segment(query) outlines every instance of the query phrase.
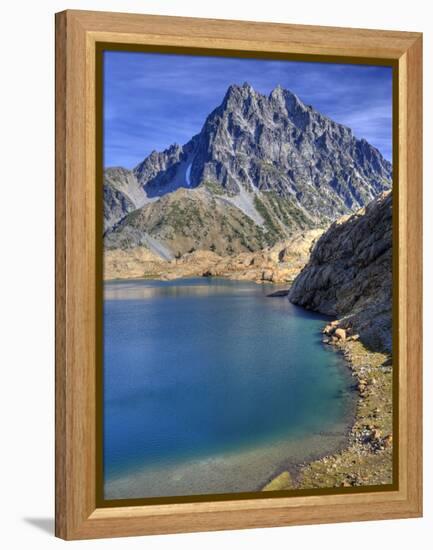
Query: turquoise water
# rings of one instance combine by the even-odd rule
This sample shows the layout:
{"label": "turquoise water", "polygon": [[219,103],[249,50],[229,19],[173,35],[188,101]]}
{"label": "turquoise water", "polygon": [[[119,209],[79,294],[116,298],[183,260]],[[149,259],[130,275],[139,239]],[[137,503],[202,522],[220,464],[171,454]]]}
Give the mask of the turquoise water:
{"label": "turquoise water", "polygon": [[[105,285],[104,320],[104,461],[106,492],[121,498],[155,496],[167,494],[186,494],[190,491],[217,492],[252,490],[265,480],[255,478],[270,474],[269,465],[283,461],[287,452],[298,460],[324,450],[327,444],[336,445],[343,438],[353,403],[350,388],[351,379],[341,356],[321,343],[320,330],[327,318],[292,305],[285,297],[267,297],[275,286],[207,278],[185,280],[109,282]],[[208,462],[221,457],[221,475],[209,480],[209,472],[217,469]],[[237,475],[233,471],[233,465],[243,453],[249,457]],[[188,470],[194,464],[194,484]],[[335,437],[327,442],[326,433]]]}

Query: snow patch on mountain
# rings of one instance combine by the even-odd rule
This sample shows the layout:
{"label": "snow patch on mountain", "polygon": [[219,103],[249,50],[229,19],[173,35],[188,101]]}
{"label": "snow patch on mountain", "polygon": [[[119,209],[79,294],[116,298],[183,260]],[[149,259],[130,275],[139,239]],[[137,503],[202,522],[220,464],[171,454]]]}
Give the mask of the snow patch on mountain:
{"label": "snow patch on mountain", "polygon": [[186,170],[185,176],[186,182],[186,184],[190,189],[191,185],[191,175],[192,161],[188,166]]}

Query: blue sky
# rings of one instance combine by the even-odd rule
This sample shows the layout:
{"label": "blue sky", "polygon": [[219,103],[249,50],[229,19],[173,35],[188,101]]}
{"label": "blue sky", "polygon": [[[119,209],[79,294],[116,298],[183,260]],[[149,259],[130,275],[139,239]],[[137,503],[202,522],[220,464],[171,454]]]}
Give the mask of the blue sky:
{"label": "blue sky", "polygon": [[387,67],[212,57],[108,51],[104,53],[104,166],[121,166],[132,168],[154,150],[160,151],[175,143],[184,144],[195,134],[199,132],[208,114],[220,104],[229,85],[248,82],[259,92],[268,94],[279,84],[295,93],[305,102],[338,122],[351,127],[357,137],[366,139],[380,150],[387,159],[392,159],[392,69]]}

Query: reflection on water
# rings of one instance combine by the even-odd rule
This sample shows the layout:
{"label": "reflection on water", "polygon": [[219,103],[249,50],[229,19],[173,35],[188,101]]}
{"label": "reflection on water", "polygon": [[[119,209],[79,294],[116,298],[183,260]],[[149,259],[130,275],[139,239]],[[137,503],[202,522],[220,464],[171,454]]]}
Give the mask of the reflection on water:
{"label": "reflection on water", "polygon": [[104,290],[104,300],[133,300],[148,299],[156,297],[199,296],[206,296],[218,294],[232,294],[235,287],[237,293],[261,294],[264,295],[273,291],[278,287],[268,284],[264,284],[260,285],[247,283],[247,286],[242,287],[238,281],[233,281],[215,278],[204,278],[200,279],[179,279],[171,281],[157,281],[139,280],[132,282],[125,282],[121,281],[106,283]]}

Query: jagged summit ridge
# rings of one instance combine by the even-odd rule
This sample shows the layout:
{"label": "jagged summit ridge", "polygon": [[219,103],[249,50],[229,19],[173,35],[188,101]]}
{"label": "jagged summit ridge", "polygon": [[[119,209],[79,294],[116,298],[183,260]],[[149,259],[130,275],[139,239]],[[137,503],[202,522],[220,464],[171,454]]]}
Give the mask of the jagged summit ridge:
{"label": "jagged summit ridge", "polygon": [[207,118],[200,133],[195,136],[184,146],[174,145],[162,153],[153,153],[132,171],[149,194],[163,194],[171,189],[173,185],[184,186],[184,163],[191,163],[191,180],[193,188],[208,180],[213,181],[232,193],[239,193],[239,184],[263,190],[273,190],[282,196],[299,192],[298,200],[302,201],[303,186],[307,185],[325,189],[331,185],[337,192],[342,213],[361,207],[379,193],[389,187],[391,176],[391,164],[381,156],[379,151],[363,140],[358,140],[349,128],[335,122],[304,103],[292,92],[279,86],[267,96],[255,91],[247,82],[241,86],[234,84],[229,87],[222,102]]}

